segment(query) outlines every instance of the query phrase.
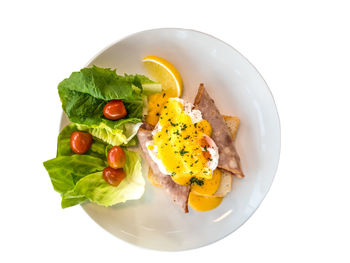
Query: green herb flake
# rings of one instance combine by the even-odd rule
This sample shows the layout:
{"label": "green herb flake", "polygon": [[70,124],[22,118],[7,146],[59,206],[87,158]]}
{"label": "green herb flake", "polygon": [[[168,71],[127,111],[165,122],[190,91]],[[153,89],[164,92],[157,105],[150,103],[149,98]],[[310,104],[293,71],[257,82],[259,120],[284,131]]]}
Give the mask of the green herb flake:
{"label": "green herb flake", "polygon": [[180,153],[181,156],[185,156],[183,155],[189,152],[184,150],[186,149],[184,148],[182,149],[181,149],[179,153]]}
{"label": "green herb flake", "polygon": [[190,182],[191,185],[195,183],[200,186],[202,186],[204,183],[204,181],[195,177],[191,177]]}

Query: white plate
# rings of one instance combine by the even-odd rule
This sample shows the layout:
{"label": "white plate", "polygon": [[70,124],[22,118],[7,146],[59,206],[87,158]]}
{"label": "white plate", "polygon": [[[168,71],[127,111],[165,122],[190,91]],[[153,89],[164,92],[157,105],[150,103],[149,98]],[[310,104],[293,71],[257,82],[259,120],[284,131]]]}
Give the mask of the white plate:
{"label": "white plate", "polygon": [[[242,168],[246,176],[243,180],[234,179],[232,191],[223,201],[219,207],[209,212],[197,212],[191,209],[188,214],[184,214],[179,208],[175,206],[164,191],[151,185],[146,178],[146,187],[144,196],[139,200],[133,201],[107,208],[90,203],[81,206],[93,220],[109,232],[119,238],[135,245],[151,249],[175,251],[195,248],[210,244],[230,234],[243,224],[254,212],[263,200],[271,185],[277,168],[280,151],[280,129],[279,118],[273,98],[264,80],[255,68],[239,53],[229,45],[211,36],[197,31],[181,29],[156,29],[133,34],[111,45],[96,56],[87,66],[95,65],[103,67],[117,68],[117,73],[137,73],[146,74],[141,62],[143,57],[150,55],[154,55],[164,58],[172,63],[179,70],[184,82],[184,98],[193,102],[199,83],[204,83],[209,93],[215,101],[222,114],[238,116],[241,120],[241,124],[236,141],[237,149],[241,158]],[[143,167],[145,179],[148,167],[144,162]],[[64,116],[61,123],[61,128],[68,123]]]}

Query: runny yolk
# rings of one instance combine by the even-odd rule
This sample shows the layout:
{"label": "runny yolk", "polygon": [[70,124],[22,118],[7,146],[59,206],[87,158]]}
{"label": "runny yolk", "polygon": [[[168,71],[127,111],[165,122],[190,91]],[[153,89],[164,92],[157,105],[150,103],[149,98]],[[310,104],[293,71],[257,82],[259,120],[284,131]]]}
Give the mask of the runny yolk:
{"label": "runny yolk", "polygon": [[153,136],[154,145],[157,145],[158,157],[162,162],[167,171],[171,174],[172,179],[177,183],[183,185],[187,184],[193,176],[200,178],[212,179],[212,170],[207,167],[208,160],[202,151],[202,139],[204,135],[204,131],[208,132],[208,125],[211,126],[208,122],[193,123],[190,116],[183,111],[183,105],[175,99],[169,99],[164,105],[159,117],[159,124],[162,129]]}
{"label": "runny yolk", "polygon": [[208,211],[213,209],[219,206],[222,201],[223,197],[205,196],[198,195],[193,192],[190,192],[189,197],[189,205],[195,210],[205,212],[203,211]]}
{"label": "runny yolk", "polygon": [[213,173],[213,175],[211,179],[201,179],[201,184],[195,183],[191,184],[191,191],[197,194],[202,195],[207,195],[209,196],[214,194],[218,189],[220,185],[221,181],[221,172],[219,169],[215,169]]}

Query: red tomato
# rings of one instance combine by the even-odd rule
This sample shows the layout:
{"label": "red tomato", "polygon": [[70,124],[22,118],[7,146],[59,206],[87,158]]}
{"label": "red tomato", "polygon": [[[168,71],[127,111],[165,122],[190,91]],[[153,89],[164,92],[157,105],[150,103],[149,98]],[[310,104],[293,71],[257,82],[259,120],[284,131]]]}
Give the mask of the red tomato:
{"label": "red tomato", "polygon": [[121,147],[117,146],[113,146],[109,151],[107,157],[107,159],[109,166],[115,169],[122,168],[124,165],[126,161],[126,156],[123,149]]}
{"label": "red tomato", "polygon": [[127,115],[127,112],[122,101],[120,100],[112,100],[106,104],[103,110],[103,113],[106,118],[112,120],[117,120],[123,118]]}
{"label": "red tomato", "polygon": [[103,171],[103,179],[109,184],[113,186],[118,186],[125,177],[125,174],[122,168],[120,169],[115,169],[111,167],[106,167]]}
{"label": "red tomato", "polygon": [[91,134],[83,132],[79,132],[77,131],[72,133],[70,140],[71,149],[72,149],[74,153],[79,154],[83,154],[87,152],[90,148],[92,143],[92,138]]}

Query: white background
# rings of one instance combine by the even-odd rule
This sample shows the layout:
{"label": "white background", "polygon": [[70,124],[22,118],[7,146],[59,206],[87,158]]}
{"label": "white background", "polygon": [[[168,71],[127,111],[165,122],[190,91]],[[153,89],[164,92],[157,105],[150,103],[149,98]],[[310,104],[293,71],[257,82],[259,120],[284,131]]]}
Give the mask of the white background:
{"label": "white background", "polygon": [[[344,1],[151,1],[1,1],[0,8],[0,126],[1,171],[0,194],[0,262],[131,262],[135,261],[170,262],[181,262],[188,260],[203,262],[349,262],[350,228],[350,174],[349,170],[350,126],[350,9]],[[158,27],[181,27],[194,29],[211,34],[232,45],[254,64],[268,83],[277,103],[282,125],[282,150],[279,168],[271,190],[257,212],[237,231],[221,241],[206,247],[190,251],[172,253],[152,251],[138,248],[119,240],[99,227],[78,207],[61,210],[59,195],[53,191],[50,181],[42,165],[43,161],[54,157],[61,110],[56,88],[58,82],[83,66],[100,50],[111,43],[134,32]]]}

